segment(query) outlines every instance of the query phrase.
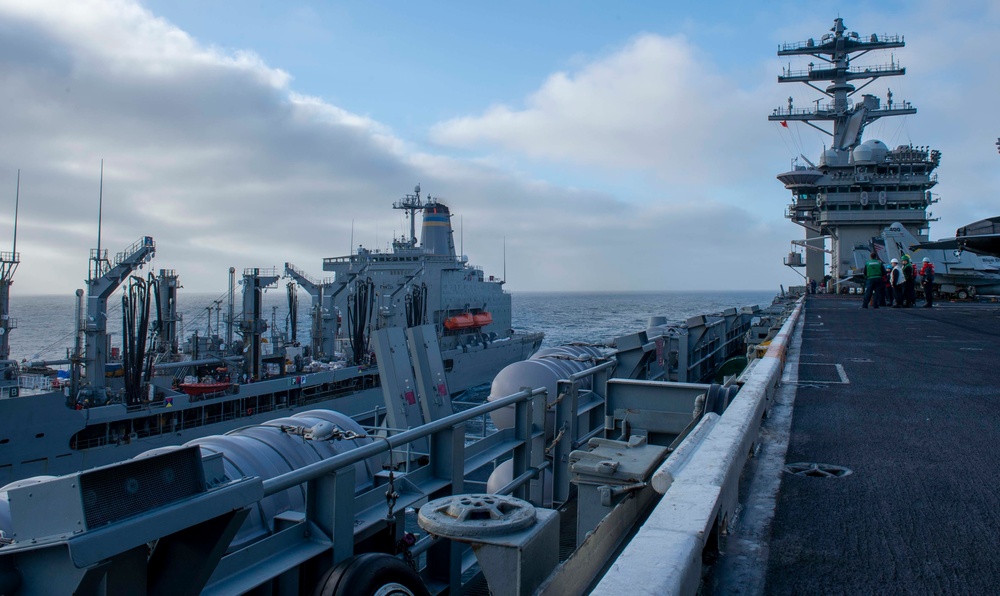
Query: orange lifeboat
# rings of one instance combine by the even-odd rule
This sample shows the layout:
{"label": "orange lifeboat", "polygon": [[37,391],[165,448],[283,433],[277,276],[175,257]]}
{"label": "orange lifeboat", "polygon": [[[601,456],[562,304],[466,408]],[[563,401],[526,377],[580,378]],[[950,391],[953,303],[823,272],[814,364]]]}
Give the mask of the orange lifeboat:
{"label": "orange lifeboat", "polygon": [[222,392],[228,389],[232,385],[228,382],[215,381],[217,382],[208,382],[188,383],[180,384],[179,387],[183,392],[191,396],[201,396],[209,394]]}
{"label": "orange lifeboat", "polygon": [[469,328],[475,326],[474,316],[470,313],[462,313],[446,319],[444,323],[444,327],[449,330],[455,330]]}
{"label": "orange lifeboat", "polygon": [[474,315],[473,314],[474,324],[477,327],[482,327],[490,324],[493,322],[491,313],[483,311]]}

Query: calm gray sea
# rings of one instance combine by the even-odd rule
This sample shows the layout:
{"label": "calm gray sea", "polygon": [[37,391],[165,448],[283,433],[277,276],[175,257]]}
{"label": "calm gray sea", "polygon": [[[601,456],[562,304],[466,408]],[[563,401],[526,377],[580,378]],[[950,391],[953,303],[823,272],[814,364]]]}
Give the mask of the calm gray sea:
{"label": "calm gray sea", "polygon": [[[518,292],[512,294],[514,327],[519,330],[546,332],[545,345],[557,345],[572,342],[604,343],[616,337],[644,329],[650,316],[664,316],[671,320],[682,321],[693,315],[716,312],[731,307],[770,303],[776,292],[767,291],[731,291],[727,292],[604,292],[582,293]],[[11,357],[18,359],[56,359],[65,357],[74,340],[75,296],[18,296],[11,297],[10,315],[19,324],[10,335]],[[202,334],[217,327],[218,312],[215,301],[221,300],[223,321],[227,307],[224,294],[182,293],[179,297],[179,306],[183,316],[183,338],[196,331]],[[287,329],[288,309],[286,293],[282,287],[264,294],[268,317],[281,329]],[[117,295],[109,300],[109,325],[113,346],[121,343],[121,297]],[[304,294],[299,297],[298,339],[307,341],[309,298]]]}

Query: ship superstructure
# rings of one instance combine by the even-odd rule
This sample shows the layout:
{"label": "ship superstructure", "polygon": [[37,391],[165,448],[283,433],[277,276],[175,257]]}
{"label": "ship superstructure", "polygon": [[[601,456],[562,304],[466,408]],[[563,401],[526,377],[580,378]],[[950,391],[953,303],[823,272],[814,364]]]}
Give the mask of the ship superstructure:
{"label": "ship superstructure", "polygon": [[[787,127],[792,122],[802,122],[830,136],[830,142],[815,165],[808,159],[776,177],[792,192],[792,202],[786,210],[786,218],[805,228],[805,241],[795,243],[807,247],[805,263],[807,277],[818,281],[825,278],[825,254],[831,254],[829,273],[834,281],[847,277],[855,265],[852,254],[856,246],[869,246],[871,239],[892,223],[899,222],[917,238],[927,240],[929,217],[927,209],[935,200],[929,190],[938,182],[934,171],[941,159],[941,151],[907,145],[890,149],[882,140],[862,140],[865,127],[879,118],[915,114],[917,109],[908,101],[894,101],[891,89],[887,93],[885,105],[876,95],[864,93],[856,100],[856,95],[879,78],[906,75],[893,55],[887,64],[851,65],[854,61],[874,51],[905,47],[904,38],[898,35],[871,35],[864,39],[857,32],[848,32],[841,18],[836,18],[829,33],[820,38],[779,45],[778,55],[810,57],[816,59],[803,68],[786,67],[778,78],[779,83],[802,83],[823,94],[831,102],[824,104],[818,99],[809,107],[796,107],[790,96],[787,107],[777,107],[768,118]],[[792,266],[802,266],[801,254],[793,252],[785,262]],[[831,132],[815,122],[832,122]],[[830,239],[829,250],[824,250],[825,239]]]}
{"label": "ship superstructure", "polygon": [[[456,253],[449,207],[433,198],[421,199],[419,187],[394,204],[394,208],[407,210],[411,223],[409,236],[394,240],[390,251],[370,250],[360,245],[351,255],[323,259],[323,270],[334,273],[333,280],[321,284],[329,301],[328,309],[343,315],[346,339],[339,344],[354,362],[363,362],[371,347],[365,340],[372,335],[369,331],[389,327],[411,327],[422,324],[433,324],[438,332],[441,349],[445,354],[445,369],[451,371],[459,360],[494,343],[509,340],[513,335],[510,295],[503,290],[504,281],[493,276],[486,276],[481,268],[469,265],[465,256]],[[421,238],[418,245],[414,220],[417,212],[422,214]]]}
{"label": "ship superstructure", "polygon": [[[263,290],[276,286],[282,274],[275,268],[248,268],[243,271],[241,308],[237,312],[236,271],[231,267],[225,333],[221,328],[222,299],[213,302],[218,324],[178,345],[178,274],[167,268],[146,280],[132,274],[154,256],[155,242],[146,236],[110,260],[106,249],[92,249],[87,293],[78,289],[76,343],[65,359],[24,363],[5,361],[0,382],[0,419],[10,422],[0,429],[0,484],[34,475],[67,473],[125,459],[144,451],[269,420],[304,407],[329,408],[369,422],[384,406],[377,336],[385,329],[401,337],[404,330],[425,325],[422,342],[438,344],[444,367],[435,386],[444,396],[487,383],[505,366],[533,355],[545,335],[512,330],[510,298],[501,285],[455,255],[447,207],[433,201],[419,202],[425,233],[420,247],[413,238],[395,241],[391,254],[361,248],[349,257],[326,260],[337,277],[318,281],[288,263],[284,271],[313,295],[314,338],[305,346],[278,330],[273,316],[269,322],[262,303]],[[123,285],[122,353],[111,347],[107,300]],[[0,254],[0,312],[7,314],[7,291],[20,256],[15,252]],[[52,378],[49,366],[70,366],[69,379]],[[4,318],[0,330],[13,328],[12,319]],[[295,288],[290,288],[293,331]]]}

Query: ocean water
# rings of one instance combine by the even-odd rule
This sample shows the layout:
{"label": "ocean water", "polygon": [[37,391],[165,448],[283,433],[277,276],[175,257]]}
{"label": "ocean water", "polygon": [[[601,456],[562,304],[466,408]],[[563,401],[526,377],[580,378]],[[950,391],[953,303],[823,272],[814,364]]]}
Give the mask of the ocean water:
{"label": "ocean water", "polygon": [[777,293],[770,291],[736,291],[716,292],[674,291],[670,292],[594,292],[574,293],[524,292],[514,293],[512,299],[512,313],[515,329],[543,331],[547,334],[543,346],[555,346],[573,342],[606,343],[617,337],[645,329],[650,316],[662,316],[673,322],[682,322],[695,315],[719,312],[728,308],[755,305],[769,305]]}
{"label": "ocean water", "polygon": [[[585,293],[517,292],[512,294],[513,327],[518,330],[546,332],[545,347],[574,342],[605,343],[617,337],[644,329],[649,318],[657,315],[679,323],[694,315],[717,312],[732,307],[770,304],[776,292],[765,291],[677,292],[589,292]],[[12,358],[33,360],[65,358],[74,341],[76,296],[16,296],[11,297],[10,316],[18,321],[9,338]],[[183,319],[181,336],[185,338],[196,331],[200,334],[217,331],[219,311],[216,301],[221,301],[221,316],[224,321],[228,309],[225,294],[181,293],[177,299]],[[289,331],[287,295],[283,287],[265,293],[264,301],[267,318],[281,330]],[[109,299],[109,328],[114,346],[121,346],[121,293]],[[309,329],[308,313],[309,299],[304,294],[299,297],[297,336],[300,341],[307,341]],[[236,311],[240,309],[240,298],[237,294]]]}

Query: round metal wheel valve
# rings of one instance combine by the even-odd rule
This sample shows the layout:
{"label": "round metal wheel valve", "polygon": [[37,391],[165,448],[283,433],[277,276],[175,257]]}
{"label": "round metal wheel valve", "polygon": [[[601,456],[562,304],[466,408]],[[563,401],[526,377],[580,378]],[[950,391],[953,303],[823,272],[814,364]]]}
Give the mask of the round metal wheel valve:
{"label": "round metal wheel valve", "polygon": [[463,494],[438,499],[429,502],[419,509],[418,524],[429,533],[448,538],[468,538],[508,534],[520,531],[533,525],[537,519],[535,509],[529,502],[509,496],[489,494]]}

